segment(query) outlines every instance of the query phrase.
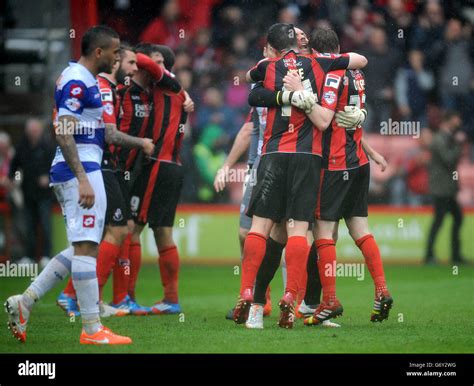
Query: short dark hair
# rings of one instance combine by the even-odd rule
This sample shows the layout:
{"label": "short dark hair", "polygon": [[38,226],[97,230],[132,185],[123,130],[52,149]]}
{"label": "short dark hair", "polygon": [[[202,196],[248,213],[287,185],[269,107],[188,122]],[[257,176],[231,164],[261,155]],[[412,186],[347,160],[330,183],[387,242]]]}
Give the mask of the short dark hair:
{"label": "short dark hair", "polygon": [[338,53],[339,49],[339,40],[337,35],[335,31],[331,29],[325,28],[318,28],[312,32],[311,37],[310,43],[312,48],[321,53]]}
{"label": "short dark hair", "polygon": [[153,51],[152,50],[152,46],[154,46],[150,43],[141,42],[135,46],[135,52],[144,54],[148,56],[150,56]]}
{"label": "short dark hair", "polygon": [[100,48],[104,49],[109,47],[112,39],[119,39],[119,36],[116,31],[111,28],[107,26],[102,25],[98,25],[90,28],[85,33],[82,38],[81,43],[81,55],[86,56],[90,55],[96,48]]}
{"label": "short dark hair", "polygon": [[267,38],[267,42],[275,49],[279,51],[292,48],[297,46],[296,32],[293,24],[283,23],[276,23],[271,26],[268,31]]}
{"label": "short dark hair", "polygon": [[125,52],[128,51],[135,52],[135,50],[129,43],[125,42],[121,42],[120,49],[120,56],[122,60],[123,60],[125,56]]}
{"label": "short dark hair", "polygon": [[162,54],[164,61],[164,65],[167,70],[170,71],[174,65],[175,61],[175,55],[172,49],[165,45],[161,45],[155,44],[152,48],[153,52],[158,52]]}

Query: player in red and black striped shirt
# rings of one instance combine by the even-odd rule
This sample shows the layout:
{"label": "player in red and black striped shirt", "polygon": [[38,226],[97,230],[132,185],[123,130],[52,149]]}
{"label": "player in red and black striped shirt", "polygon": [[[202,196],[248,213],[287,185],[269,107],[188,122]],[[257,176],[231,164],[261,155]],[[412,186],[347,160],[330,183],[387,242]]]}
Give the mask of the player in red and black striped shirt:
{"label": "player in red and black striped shirt", "polygon": [[[319,129],[324,130],[323,139],[323,167],[321,175],[316,212],[317,225],[314,230],[314,238],[319,257],[318,264],[323,290],[323,301],[312,316],[304,322],[310,324],[319,324],[328,319],[342,313],[342,307],[336,297],[335,272],[329,272],[328,267],[335,267],[336,253],[334,236],[337,232],[339,220],[343,217],[351,235],[364,256],[375,284],[375,300],[371,321],[381,321],[387,318],[392,304],[392,299],[386,287],[385,277],[378,247],[373,237],[369,232],[367,219],[368,213],[368,205],[367,200],[370,175],[369,159],[364,149],[362,138],[362,128],[359,123],[348,127],[336,116],[336,112],[347,111],[353,106],[363,110],[361,118],[365,118],[365,81],[361,71],[331,71],[326,76],[320,93],[321,105],[315,105],[309,116]],[[331,52],[339,52],[338,36],[332,30],[320,29],[314,32],[313,41],[316,49]],[[296,90],[304,88],[298,77],[290,73],[285,79],[286,87]],[[299,83],[297,88],[293,82]]]}
{"label": "player in red and black striped shirt", "polygon": [[[186,91],[182,90],[177,93],[173,93],[159,85],[154,85],[152,89],[153,107],[148,128],[147,136],[153,139],[155,149],[148,162],[143,165],[140,179],[133,189],[132,198],[137,204],[133,213],[136,224],[134,232],[134,238],[138,238],[146,223],[150,226],[154,234],[159,256],[158,260],[164,293],[163,299],[150,308],[152,313],[159,314],[173,314],[181,312],[178,297],[179,256],[177,248],[173,240],[172,233],[177,206],[180,196],[184,177],[179,154],[187,120],[188,113],[193,110],[193,103]],[[151,45],[148,54],[153,61],[165,69],[169,70],[173,67],[175,58],[172,50],[165,46]]]}
{"label": "player in red and black striped shirt", "polygon": [[[316,202],[321,158],[321,144],[311,122],[303,111],[290,106],[276,106],[268,110],[261,162],[257,171],[257,183],[253,190],[247,215],[252,216],[252,227],[245,241],[240,297],[234,313],[234,320],[238,323],[243,323],[247,318],[248,311],[253,300],[253,286],[258,269],[265,254],[267,238],[274,223],[285,221],[288,235],[286,250],[287,284],[284,295],[280,302],[281,315],[279,325],[286,328],[293,327],[294,310],[293,305],[304,272],[303,267],[307,257],[307,248],[306,234],[309,224],[313,219]],[[270,27],[267,38],[267,51],[273,58],[261,60],[248,74],[247,80],[255,82],[262,81],[264,86],[271,90],[283,90],[283,78],[289,70],[301,72],[305,79],[305,86],[313,92],[317,89],[319,79],[318,74],[324,72],[320,63],[311,56],[298,55],[296,32],[292,25],[280,23]],[[350,60],[348,55],[330,58],[327,71],[333,68],[347,68]],[[290,93],[289,98],[292,103],[299,95]]]}

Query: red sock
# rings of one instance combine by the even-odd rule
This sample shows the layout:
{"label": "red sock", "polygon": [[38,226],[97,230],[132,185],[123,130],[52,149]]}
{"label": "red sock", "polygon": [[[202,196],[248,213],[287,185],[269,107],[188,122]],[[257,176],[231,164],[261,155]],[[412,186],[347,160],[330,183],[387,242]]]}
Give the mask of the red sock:
{"label": "red sock", "polygon": [[76,295],[71,276],[70,276],[66,286],[63,291],[63,293],[75,299],[77,298]]}
{"label": "red sock", "polygon": [[159,257],[158,261],[160,270],[160,274],[162,283],[164,290],[164,300],[173,303],[178,303],[178,285],[179,263],[179,256],[178,251],[176,246],[172,246],[159,251]]}
{"label": "red sock", "polygon": [[316,246],[319,256],[318,263],[318,267],[323,293],[323,301],[327,303],[336,299],[336,249],[334,240],[330,239],[320,239],[316,241]]}
{"label": "red sock", "polygon": [[253,289],[258,270],[264,257],[266,249],[266,237],[259,233],[253,232],[249,232],[245,240],[243,253],[242,266],[242,272],[240,293],[242,294],[246,289]]}
{"label": "red sock", "polygon": [[141,243],[135,243],[131,242],[130,245],[129,259],[130,261],[130,269],[129,282],[128,293],[132,299],[135,299],[135,289],[136,283],[140,269],[141,263]]}
{"label": "red sock", "polygon": [[374,282],[376,295],[381,293],[387,291],[383,265],[379,249],[375,240],[372,234],[368,234],[356,240],[356,244],[361,251],[365,259],[368,268]]}
{"label": "red sock", "polygon": [[287,283],[285,292],[290,292],[296,300],[298,291],[298,290],[304,286],[304,274],[306,270],[306,265],[309,249],[306,237],[304,236],[293,236],[288,238],[286,246],[286,254],[285,254],[287,273]]}
{"label": "red sock", "polygon": [[125,299],[128,294],[129,281],[130,273],[130,262],[129,257],[131,237],[132,235],[129,233],[122,244],[120,252],[118,261],[114,268],[113,273],[113,303],[117,304],[121,302]]}
{"label": "red sock", "polygon": [[104,240],[100,243],[98,252],[97,261],[97,275],[99,290],[99,298],[102,299],[102,291],[112,270],[115,265],[120,253],[121,248],[114,244],[108,242]]}

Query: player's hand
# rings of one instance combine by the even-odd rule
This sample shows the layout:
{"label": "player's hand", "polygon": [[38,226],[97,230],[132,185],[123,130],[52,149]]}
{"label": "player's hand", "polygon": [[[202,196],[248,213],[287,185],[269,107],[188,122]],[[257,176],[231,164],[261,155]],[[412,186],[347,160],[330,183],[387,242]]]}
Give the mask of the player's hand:
{"label": "player's hand", "polygon": [[81,207],[85,209],[89,209],[92,208],[95,202],[95,194],[93,189],[89,182],[89,181],[86,175],[85,177],[79,180],[79,200],[78,202]]}
{"label": "player's hand", "polygon": [[183,108],[186,113],[189,113],[194,111],[194,101],[190,98],[189,94],[185,91],[184,90],[185,96],[185,100],[183,103]]}
{"label": "player's hand", "polygon": [[304,90],[299,73],[295,71],[289,71],[285,76],[283,79],[283,84],[286,90],[291,91],[299,91]]}
{"label": "player's hand", "polygon": [[143,138],[143,142],[142,149],[144,153],[148,156],[150,156],[153,154],[155,146],[154,145],[152,139],[148,138]]}
{"label": "player's hand", "polygon": [[307,90],[303,90],[301,91],[296,91],[292,94],[290,102],[292,105],[302,110],[307,114],[311,113],[314,106],[317,102],[315,95],[311,92]]}
{"label": "player's hand", "polygon": [[363,108],[362,110],[355,106],[345,106],[344,111],[340,111],[335,114],[335,119],[337,124],[342,127],[346,128],[350,128],[359,127],[365,120],[367,115],[367,111]]}
{"label": "player's hand", "polygon": [[455,141],[461,144],[462,143],[464,143],[466,141],[467,137],[465,133],[466,132],[461,131],[457,131],[454,136]]}
{"label": "player's hand", "polygon": [[229,168],[225,166],[224,166],[217,171],[214,182],[214,187],[216,192],[220,192],[224,190],[226,185],[227,176]]}
{"label": "player's hand", "polygon": [[380,166],[381,171],[384,172],[386,169],[388,165],[388,163],[384,157],[380,154],[376,152],[375,151],[371,158],[376,164]]}

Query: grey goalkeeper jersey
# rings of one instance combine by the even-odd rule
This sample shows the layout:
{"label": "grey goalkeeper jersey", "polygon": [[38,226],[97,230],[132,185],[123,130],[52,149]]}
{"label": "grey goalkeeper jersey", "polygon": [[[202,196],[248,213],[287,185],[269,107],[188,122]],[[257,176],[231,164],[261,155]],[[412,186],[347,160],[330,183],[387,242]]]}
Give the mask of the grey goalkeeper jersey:
{"label": "grey goalkeeper jersey", "polygon": [[257,157],[260,157],[263,143],[264,132],[266,127],[267,108],[263,107],[254,107],[252,110],[252,115],[253,129],[251,135],[251,140],[249,150],[248,164],[251,166],[255,164]]}

